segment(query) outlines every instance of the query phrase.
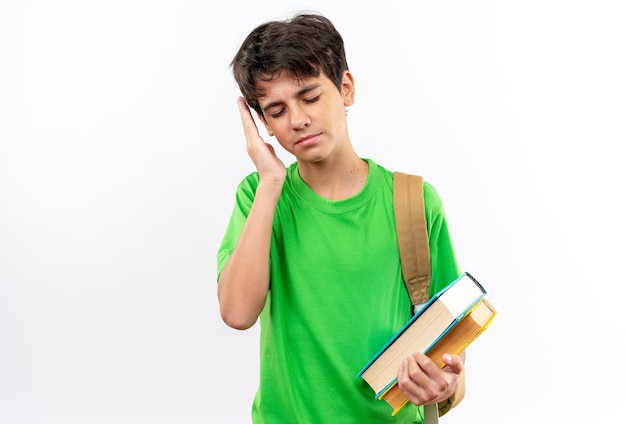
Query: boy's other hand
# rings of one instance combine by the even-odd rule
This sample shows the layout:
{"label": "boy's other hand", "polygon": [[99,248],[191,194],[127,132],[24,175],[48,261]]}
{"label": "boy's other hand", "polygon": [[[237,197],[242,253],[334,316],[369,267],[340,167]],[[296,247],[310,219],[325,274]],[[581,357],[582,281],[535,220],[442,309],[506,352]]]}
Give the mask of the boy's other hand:
{"label": "boy's other hand", "polygon": [[411,402],[417,405],[425,405],[440,402],[447,399],[453,395],[459,383],[459,375],[462,371],[464,367],[464,361],[462,357],[458,355],[445,354],[443,359],[446,365],[444,368],[440,368],[436,363],[423,353],[416,353],[404,360],[398,372],[398,384],[401,390]]}

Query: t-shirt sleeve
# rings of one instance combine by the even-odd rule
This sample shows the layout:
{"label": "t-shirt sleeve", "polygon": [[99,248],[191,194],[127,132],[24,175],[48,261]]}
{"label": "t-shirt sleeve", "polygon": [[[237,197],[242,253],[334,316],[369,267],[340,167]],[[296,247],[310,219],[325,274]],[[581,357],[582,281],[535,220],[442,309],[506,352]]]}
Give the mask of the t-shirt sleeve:
{"label": "t-shirt sleeve", "polygon": [[450,233],[442,200],[432,185],[425,182],[424,187],[425,210],[428,226],[429,244],[431,260],[432,273],[430,289],[430,296],[438,292],[450,283],[459,277],[461,273],[458,264]]}
{"label": "t-shirt sleeve", "polygon": [[217,253],[217,280],[234,249],[250,211],[258,184],[258,174],[254,173],[247,176],[238,186],[236,191],[235,202],[228,224]]}

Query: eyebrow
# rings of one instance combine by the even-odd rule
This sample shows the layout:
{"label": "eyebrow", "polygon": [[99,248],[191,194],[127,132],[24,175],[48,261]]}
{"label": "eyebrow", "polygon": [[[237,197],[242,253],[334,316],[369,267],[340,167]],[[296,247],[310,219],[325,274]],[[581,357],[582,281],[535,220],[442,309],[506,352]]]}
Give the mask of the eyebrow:
{"label": "eyebrow", "polygon": [[[299,97],[321,86],[322,85],[317,83],[315,84],[311,84],[304,87],[298,91],[296,93],[294,97]],[[265,112],[273,107],[277,106],[283,103],[282,101],[276,101],[270,103],[265,106],[262,107],[262,110]]]}

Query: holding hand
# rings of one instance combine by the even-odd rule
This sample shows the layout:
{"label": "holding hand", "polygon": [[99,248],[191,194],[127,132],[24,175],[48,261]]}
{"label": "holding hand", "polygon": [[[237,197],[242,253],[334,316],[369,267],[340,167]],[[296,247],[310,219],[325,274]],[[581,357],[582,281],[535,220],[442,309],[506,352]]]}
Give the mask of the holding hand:
{"label": "holding hand", "polygon": [[[416,353],[404,360],[398,371],[398,385],[401,390],[414,405],[423,405],[442,402],[453,395],[459,383],[459,375],[462,371],[464,367],[464,362],[462,357],[458,355],[445,354],[443,357],[446,366],[442,369],[433,361],[429,357],[422,353]],[[465,352],[462,352],[463,357]]]}

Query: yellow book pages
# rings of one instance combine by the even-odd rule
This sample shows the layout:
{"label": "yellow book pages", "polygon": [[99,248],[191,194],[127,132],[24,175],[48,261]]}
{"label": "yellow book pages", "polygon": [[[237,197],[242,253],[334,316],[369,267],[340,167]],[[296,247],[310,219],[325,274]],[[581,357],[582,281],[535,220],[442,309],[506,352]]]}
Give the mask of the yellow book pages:
{"label": "yellow book pages", "polygon": [[475,305],[460,321],[454,328],[435,345],[431,348],[427,354],[431,359],[441,367],[445,366],[442,357],[444,353],[452,353],[457,354],[461,352],[479,336],[490,324],[497,313],[496,309],[493,306],[485,297],[480,302]]}

